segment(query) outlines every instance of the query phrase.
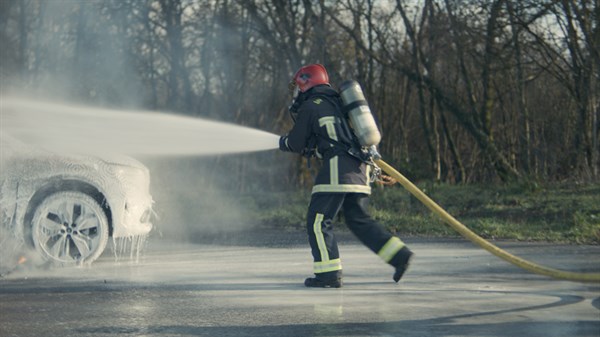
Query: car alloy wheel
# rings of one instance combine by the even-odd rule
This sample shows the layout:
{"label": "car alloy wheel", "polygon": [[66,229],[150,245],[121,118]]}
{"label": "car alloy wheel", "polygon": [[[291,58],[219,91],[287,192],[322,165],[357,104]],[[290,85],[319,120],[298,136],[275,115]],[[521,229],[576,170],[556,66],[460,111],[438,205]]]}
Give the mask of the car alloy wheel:
{"label": "car alloy wheel", "polygon": [[75,263],[90,263],[95,260],[101,255],[107,244],[109,233],[109,227],[106,215],[97,201],[87,194],[76,191],[65,191],[52,194],[45,198],[41,204],[37,207],[32,220],[32,237],[35,248],[45,259],[55,262],[68,264]]}

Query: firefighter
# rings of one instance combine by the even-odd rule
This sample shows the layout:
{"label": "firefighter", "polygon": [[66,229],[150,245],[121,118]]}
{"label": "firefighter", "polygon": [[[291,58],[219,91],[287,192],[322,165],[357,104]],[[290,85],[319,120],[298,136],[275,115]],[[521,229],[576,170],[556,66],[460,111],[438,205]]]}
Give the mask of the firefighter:
{"label": "firefighter", "polygon": [[[304,283],[306,287],[342,288],[342,267],[337,244],[333,229],[333,220],[339,211],[342,210],[348,227],[361,242],[394,268],[393,281],[398,282],[408,267],[412,253],[398,237],[394,236],[367,213],[370,192],[370,166],[346,150],[356,144],[350,126],[341,113],[342,102],[339,93],[331,87],[326,69],[321,64],[311,64],[300,68],[293,77],[289,86],[293,101],[289,109],[294,125],[287,135],[281,136],[279,143],[280,150],[302,154],[308,157],[315,156],[322,160],[321,168],[316,177],[307,214],[307,234],[312,253],[314,277],[307,278]],[[391,177],[384,176],[382,180],[386,185],[395,183]]]}

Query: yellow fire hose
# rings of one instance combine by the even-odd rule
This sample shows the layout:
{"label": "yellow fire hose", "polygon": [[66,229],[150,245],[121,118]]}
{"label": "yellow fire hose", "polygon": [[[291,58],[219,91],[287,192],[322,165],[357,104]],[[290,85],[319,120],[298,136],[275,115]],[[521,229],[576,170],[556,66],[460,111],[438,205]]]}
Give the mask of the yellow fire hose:
{"label": "yellow fire hose", "polygon": [[406,189],[417,198],[432,211],[440,216],[449,225],[463,236],[494,255],[517,266],[534,273],[551,277],[557,279],[582,282],[600,282],[600,273],[582,273],[572,272],[554,269],[542,266],[515,256],[507,252],[487,241],[473,232],[457,220],[431,199],[410,181],[400,173],[382,160],[375,160],[375,163],[384,171],[396,180]]}

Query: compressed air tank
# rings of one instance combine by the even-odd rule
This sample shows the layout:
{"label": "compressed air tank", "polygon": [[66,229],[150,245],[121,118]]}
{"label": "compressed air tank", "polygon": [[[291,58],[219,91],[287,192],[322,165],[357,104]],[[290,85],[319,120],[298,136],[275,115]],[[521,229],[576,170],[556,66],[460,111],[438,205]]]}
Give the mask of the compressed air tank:
{"label": "compressed air tank", "polygon": [[347,113],[354,132],[362,146],[374,146],[378,145],[381,139],[381,135],[377,126],[375,120],[362,91],[359,83],[353,80],[349,80],[341,83],[339,90],[343,105],[342,110]]}

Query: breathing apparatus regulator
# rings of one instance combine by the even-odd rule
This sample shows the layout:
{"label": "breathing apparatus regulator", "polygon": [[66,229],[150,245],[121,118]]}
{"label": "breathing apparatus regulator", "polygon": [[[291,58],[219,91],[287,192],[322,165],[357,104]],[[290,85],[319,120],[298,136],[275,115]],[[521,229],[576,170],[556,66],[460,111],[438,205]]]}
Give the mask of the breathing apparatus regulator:
{"label": "breathing apparatus regulator", "polygon": [[288,108],[288,111],[293,122],[295,123],[297,119],[298,111],[298,109],[301,103],[300,97],[299,97],[301,92],[300,91],[294,79],[292,79],[288,85],[288,89],[290,94],[292,97],[292,102]]}

